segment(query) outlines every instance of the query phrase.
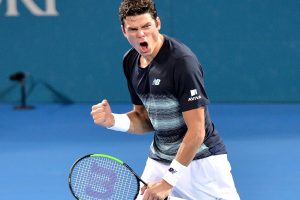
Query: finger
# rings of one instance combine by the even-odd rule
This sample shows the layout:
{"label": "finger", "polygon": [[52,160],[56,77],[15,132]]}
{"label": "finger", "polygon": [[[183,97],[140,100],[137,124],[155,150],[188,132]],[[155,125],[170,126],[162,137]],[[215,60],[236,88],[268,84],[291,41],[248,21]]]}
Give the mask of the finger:
{"label": "finger", "polygon": [[100,108],[96,110],[91,112],[91,115],[93,118],[94,119],[104,118],[102,119],[108,118],[107,112],[102,108]]}
{"label": "finger", "polygon": [[92,117],[94,120],[105,119],[104,115],[105,116],[102,112],[96,112],[98,113],[94,113],[92,116]]}
{"label": "finger", "polygon": [[100,107],[109,105],[107,100],[105,99],[103,100],[101,100],[103,101],[99,103],[92,106],[92,110],[96,109]]}
{"label": "finger", "polygon": [[149,194],[148,196],[147,190],[146,190],[143,197],[143,200],[148,200],[149,198]]}
{"label": "finger", "polygon": [[105,118],[101,117],[103,116],[98,115],[97,116],[93,116],[94,123],[99,124],[103,124],[105,122]]}
{"label": "finger", "polygon": [[109,103],[105,98],[102,102],[102,104],[106,111],[111,112],[111,108]]}
{"label": "finger", "polygon": [[147,188],[148,187],[144,185],[144,186],[140,188],[140,194],[143,195],[145,191]]}
{"label": "finger", "polygon": [[96,111],[97,113],[98,109],[102,109],[102,111],[103,111],[107,112],[105,111],[111,112],[110,107],[107,101],[106,100],[102,101],[103,102],[97,104],[93,106],[92,107],[92,111]]}
{"label": "finger", "polygon": [[109,105],[108,101],[105,99],[101,102],[103,106],[105,106]]}
{"label": "finger", "polygon": [[102,107],[102,103],[98,103],[98,104],[92,106],[92,110],[95,110],[101,107]]}
{"label": "finger", "polygon": [[109,123],[106,118],[102,117],[97,117],[99,118],[95,118],[94,121],[95,124],[107,127],[109,126]]}
{"label": "finger", "polygon": [[91,115],[95,115],[96,114],[105,112],[105,111],[104,107],[99,107],[91,111]]}

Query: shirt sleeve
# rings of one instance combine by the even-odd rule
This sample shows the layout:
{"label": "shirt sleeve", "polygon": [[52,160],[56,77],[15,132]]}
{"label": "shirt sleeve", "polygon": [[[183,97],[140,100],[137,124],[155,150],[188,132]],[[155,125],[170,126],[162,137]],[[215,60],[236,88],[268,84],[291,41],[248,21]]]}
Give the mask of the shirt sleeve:
{"label": "shirt sleeve", "polygon": [[141,105],[143,104],[141,100],[137,94],[132,84],[132,75],[134,63],[132,58],[130,60],[130,57],[132,57],[133,52],[134,51],[130,50],[124,55],[123,60],[123,69],[125,77],[126,77],[128,89],[131,98],[131,102],[135,105]]}
{"label": "shirt sleeve", "polygon": [[129,90],[130,95],[132,104],[137,105],[141,105],[143,104],[141,100],[137,94],[136,93],[132,85],[132,82],[131,81],[127,79],[128,90]]}
{"label": "shirt sleeve", "polygon": [[205,89],[204,85],[203,72],[201,66],[199,62],[195,56],[183,56],[185,57],[178,58],[175,63],[174,74],[175,90],[175,94],[178,98],[181,109],[182,112],[201,107],[207,105],[209,102]]}

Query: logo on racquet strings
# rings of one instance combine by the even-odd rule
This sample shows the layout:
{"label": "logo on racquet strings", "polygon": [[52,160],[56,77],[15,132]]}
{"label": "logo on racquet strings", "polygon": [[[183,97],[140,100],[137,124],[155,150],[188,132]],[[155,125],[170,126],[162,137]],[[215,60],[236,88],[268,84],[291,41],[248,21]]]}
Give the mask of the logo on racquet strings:
{"label": "logo on racquet strings", "polygon": [[93,198],[100,199],[105,199],[111,197],[114,193],[114,186],[117,180],[117,176],[115,172],[112,170],[99,166],[95,163],[93,163],[90,169],[88,182],[90,186],[85,187],[85,194]]}

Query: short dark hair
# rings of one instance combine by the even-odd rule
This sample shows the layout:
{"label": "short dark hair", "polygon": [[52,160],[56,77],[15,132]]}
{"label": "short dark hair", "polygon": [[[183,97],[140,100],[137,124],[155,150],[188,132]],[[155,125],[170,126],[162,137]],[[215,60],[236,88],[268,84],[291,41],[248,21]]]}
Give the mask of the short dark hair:
{"label": "short dark hair", "polygon": [[148,13],[152,16],[153,20],[157,18],[157,12],[155,4],[153,0],[122,0],[121,4],[119,8],[119,17],[122,25],[124,25],[124,19],[128,16],[135,16],[143,14]]}

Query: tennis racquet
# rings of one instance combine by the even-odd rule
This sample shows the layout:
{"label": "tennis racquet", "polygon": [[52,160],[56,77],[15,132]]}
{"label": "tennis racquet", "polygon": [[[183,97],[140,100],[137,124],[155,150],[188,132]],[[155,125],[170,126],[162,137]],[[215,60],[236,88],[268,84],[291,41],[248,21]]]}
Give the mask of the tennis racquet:
{"label": "tennis racquet", "polygon": [[89,154],[79,159],[75,162],[71,168],[68,180],[71,192],[76,199],[81,200],[134,200],[138,195],[140,187],[140,182],[147,185],[128,165],[119,159],[109,155],[103,154]]}

